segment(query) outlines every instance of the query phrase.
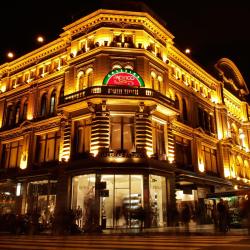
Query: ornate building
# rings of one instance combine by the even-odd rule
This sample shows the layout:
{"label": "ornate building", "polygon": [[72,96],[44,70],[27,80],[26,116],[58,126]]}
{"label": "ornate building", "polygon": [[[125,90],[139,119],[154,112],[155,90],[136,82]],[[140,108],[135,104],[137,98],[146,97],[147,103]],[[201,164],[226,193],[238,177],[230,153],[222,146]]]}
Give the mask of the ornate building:
{"label": "ornate building", "polygon": [[174,46],[174,37],[166,28],[164,23],[145,9],[124,10],[100,9],[62,28],[63,32],[59,38],[13,61],[0,65],[0,213],[16,213],[39,212],[44,221],[48,221],[52,215],[58,216],[67,209],[81,208],[83,215],[78,221],[79,225],[85,227],[94,223],[110,228],[139,226],[136,211],[141,205],[149,213],[144,226],[164,226],[170,223],[173,205],[180,209],[182,203],[188,202],[193,208],[204,207],[204,213],[209,213],[210,201],[207,195],[248,188],[250,184],[249,152],[250,142],[249,104],[245,101],[245,97],[249,92],[246,84],[235,64],[224,57],[215,65],[218,72],[218,77],[210,74]]}

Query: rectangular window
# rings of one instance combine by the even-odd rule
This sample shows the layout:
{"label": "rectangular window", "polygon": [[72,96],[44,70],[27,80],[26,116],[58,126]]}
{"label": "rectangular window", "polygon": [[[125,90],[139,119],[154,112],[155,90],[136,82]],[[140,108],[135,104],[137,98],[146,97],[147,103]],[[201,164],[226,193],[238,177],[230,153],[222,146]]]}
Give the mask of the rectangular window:
{"label": "rectangular window", "polygon": [[190,168],[188,167],[192,165],[191,144],[190,140],[186,139],[176,135],[175,138],[175,149],[176,163],[178,167],[185,168]]}
{"label": "rectangular window", "polygon": [[214,173],[216,174],[218,173],[217,164],[216,150],[212,149],[208,147],[202,146],[202,152],[204,157],[205,169],[208,174],[210,173]]}
{"label": "rectangular window", "polygon": [[59,158],[60,136],[60,133],[58,132],[51,132],[49,133],[37,136],[36,151],[36,162],[38,163],[47,162],[60,159]]}
{"label": "rectangular window", "polygon": [[24,82],[27,82],[29,78],[29,73],[26,73],[24,76]]}
{"label": "rectangular window", "polygon": [[46,64],[44,67],[44,73],[48,73],[49,72],[50,64]]}
{"label": "rectangular window", "polygon": [[16,86],[17,79],[12,79],[11,82],[11,88],[15,88]]}
{"label": "rectangular window", "polygon": [[198,107],[198,126],[199,126],[204,129],[204,112],[202,108]]}
{"label": "rectangular window", "polygon": [[40,67],[38,70],[38,75],[41,76],[44,72],[43,67]]}
{"label": "rectangular window", "polygon": [[166,153],[165,150],[165,140],[164,129],[164,125],[159,123],[155,121],[153,121],[152,124],[152,131],[153,145],[153,149],[154,153],[159,154],[157,155],[162,155]]}
{"label": "rectangular window", "polygon": [[134,146],[135,139],[134,124],[134,117],[132,116],[115,116],[111,117],[111,132],[110,141],[111,149],[114,150],[122,150],[130,152],[133,150]]}
{"label": "rectangular window", "polygon": [[30,73],[30,79],[34,79],[35,77],[35,70],[31,70]]}
{"label": "rectangular window", "polygon": [[2,145],[2,158],[1,165],[5,168],[15,168],[20,166],[21,157],[22,151],[23,143],[20,139],[20,141],[17,141]]}
{"label": "rectangular window", "polygon": [[23,76],[21,75],[22,76],[18,76],[17,81],[17,85],[24,83],[23,82]]}
{"label": "rectangular window", "polygon": [[83,119],[75,122],[74,125],[74,148],[73,147],[74,154],[80,154],[86,152],[88,152],[90,149],[91,130],[91,119],[89,118],[87,119]]}

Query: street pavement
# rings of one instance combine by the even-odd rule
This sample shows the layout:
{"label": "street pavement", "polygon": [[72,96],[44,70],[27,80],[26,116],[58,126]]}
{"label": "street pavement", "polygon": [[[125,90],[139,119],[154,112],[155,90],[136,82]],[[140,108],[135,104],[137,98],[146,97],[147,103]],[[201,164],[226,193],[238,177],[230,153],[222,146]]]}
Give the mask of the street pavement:
{"label": "street pavement", "polygon": [[190,225],[187,232],[186,228],[184,226],[172,227],[150,228],[146,228],[141,231],[137,228],[131,229],[119,229],[103,230],[103,234],[120,235],[124,234],[131,235],[137,234],[144,235],[188,235],[186,234],[193,235],[204,235],[208,236],[211,235],[215,236],[228,235],[243,235],[247,236],[248,232],[247,228],[231,228],[228,232],[224,233],[222,233],[216,230],[213,224],[206,224],[202,225],[190,224]]}
{"label": "street pavement", "polygon": [[30,236],[22,235],[16,236],[15,235],[4,235],[0,235],[0,249],[3,250],[66,250],[76,249],[98,250],[136,250],[140,249],[151,250],[197,250],[250,250],[250,237],[242,235],[207,236],[187,235],[151,235],[125,235],[95,234],[91,235],[63,236],[41,235]]}

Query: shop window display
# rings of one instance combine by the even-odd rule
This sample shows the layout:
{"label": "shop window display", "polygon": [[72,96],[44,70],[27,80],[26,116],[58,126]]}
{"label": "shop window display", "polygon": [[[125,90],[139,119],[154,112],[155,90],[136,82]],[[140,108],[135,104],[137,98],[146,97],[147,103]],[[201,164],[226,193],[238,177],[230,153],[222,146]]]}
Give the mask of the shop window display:
{"label": "shop window display", "polygon": [[28,185],[28,194],[26,208],[26,213],[32,214],[36,213],[39,217],[39,223],[40,223],[45,226],[51,226],[52,221],[54,217],[54,214],[56,202],[56,190],[57,182],[53,180],[46,180],[42,181],[30,182]]}
{"label": "shop window display", "polygon": [[[166,178],[161,176],[151,175],[149,177],[149,183],[144,181],[143,175],[124,175],[120,174],[116,175],[112,174],[106,174],[100,175],[91,174],[87,175],[82,175],[73,177],[72,182],[72,208],[74,212],[81,211],[82,217],[77,219],[77,223],[81,228],[85,229],[94,223],[93,218],[97,211],[99,212],[99,224],[104,228],[113,228],[117,229],[122,228],[138,228],[147,223],[153,227],[159,227],[166,226],[167,222],[167,208],[166,185]],[[150,196],[145,200],[144,194],[145,184],[148,185]],[[147,217],[144,222],[145,215],[146,213]],[[148,210],[144,210],[147,206]]]}
{"label": "shop window display", "polygon": [[78,210],[76,209],[81,210],[81,215],[77,219],[78,226],[83,227],[85,227],[94,223],[93,218],[95,211],[96,204],[95,201],[95,184],[96,178],[94,174],[89,174],[91,175],[83,175],[74,177],[72,181],[72,208],[75,214]]}
{"label": "shop window display", "polygon": [[15,213],[16,203],[16,184],[11,184],[13,183],[8,184],[4,183],[0,183],[1,192],[0,193],[0,215],[6,214],[10,214]]}
{"label": "shop window display", "polygon": [[105,192],[100,192],[100,197],[96,198],[95,192],[96,182],[96,175],[81,175],[73,178],[72,187],[72,208],[75,212],[78,205],[83,210],[82,215],[81,222],[79,222],[79,226],[85,228],[89,226],[89,224],[93,223],[92,218],[94,212],[92,208],[97,208],[100,204],[100,212],[99,221],[102,227],[109,228],[139,227],[139,220],[137,217],[137,212],[139,207],[143,206],[143,177],[140,175],[101,175],[100,180],[101,183],[105,183]]}
{"label": "shop window display", "polygon": [[166,182],[165,177],[158,176],[154,175],[150,175],[149,184],[150,195],[149,206],[150,226],[155,227],[161,227],[166,225],[166,221],[167,215],[166,216],[167,211],[166,207]]}
{"label": "shop window display", "polygon": [[[222,199],[224,204],[228,210],[230,220],[229,221],[229,226],[232,228],[240,228],[244,226],[243,218],[242,215],[242,211],[245,199],[245,195],[241,195],[237,196],[219,197],[208,199],[209,202],[214,204],[214,205],[216,209],[219,202],[221,198]],[[214,221],[215,224],[219,222]]]}

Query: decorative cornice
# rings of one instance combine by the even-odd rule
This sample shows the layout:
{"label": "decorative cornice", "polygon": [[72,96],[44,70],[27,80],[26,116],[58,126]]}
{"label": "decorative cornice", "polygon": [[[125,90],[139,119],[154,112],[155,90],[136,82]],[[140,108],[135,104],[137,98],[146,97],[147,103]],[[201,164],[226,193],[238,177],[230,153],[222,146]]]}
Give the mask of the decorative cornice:
{"label": "decorative cornice", "polygon": [[19,70],[32,64],[41,62],[44,58],[50,56],[54,56],[54,54],[59,52],[60,53],[62,49],[65,49],[68,45],[67,40],[62,38],[59,38],[45,45],[38,49],[24,55],[17,59],[12,61],[13,62],[2,64],[4,65],[0,65],[0,73],[3,72],[13,72]]}
{"label": "decorative cornice", "polygon": [[72,36],[85,31],[98,24],[104,22],[113,22],[111,23],[118,22],[124,24],[124,25],[129,24],[142,24],[157,36],[162,39],[166,42],[171,42],[174,38],[174,36],[149,14],[145,12],[122,11],[114,10],[108,10],[100,9],[68,25],[63,28],[65,32],[61,34],[62,37],[69,33]]}
{"label": "decorative cornice", "polygon": [[214,86],[214,84],[215,84],[219,85],[219,81],[215,78],[209,74],[203,69],[189,58],[183,53],[175,47],[174,46],[170,46],[168,52],[168,56],[169,60],[172,60],[177,63],[185,69],[192,75],[200,80],[210,88]]}

